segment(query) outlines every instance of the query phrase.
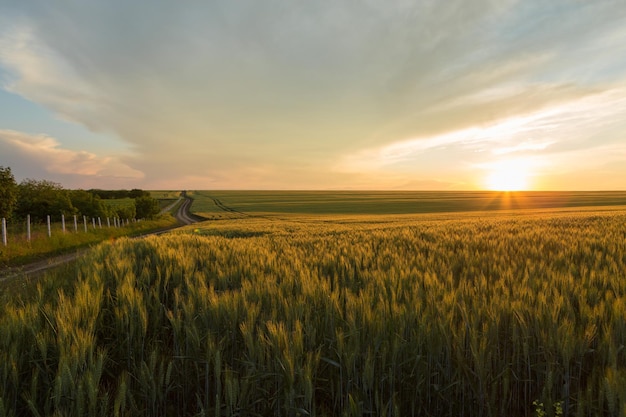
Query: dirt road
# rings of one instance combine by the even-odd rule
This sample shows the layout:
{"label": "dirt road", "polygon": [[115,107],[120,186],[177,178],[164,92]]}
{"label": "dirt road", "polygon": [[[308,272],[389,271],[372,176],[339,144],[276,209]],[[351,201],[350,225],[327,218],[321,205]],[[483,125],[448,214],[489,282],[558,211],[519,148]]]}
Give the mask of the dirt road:
{"label": "dirt road", "polygon": [[193,201],[190,197],[185,197],[183,201],[179,207],[175,215],[177,220],[184,225],[187,225],[201,221],[205,219],[195,215],[190,212],[190,208]]}

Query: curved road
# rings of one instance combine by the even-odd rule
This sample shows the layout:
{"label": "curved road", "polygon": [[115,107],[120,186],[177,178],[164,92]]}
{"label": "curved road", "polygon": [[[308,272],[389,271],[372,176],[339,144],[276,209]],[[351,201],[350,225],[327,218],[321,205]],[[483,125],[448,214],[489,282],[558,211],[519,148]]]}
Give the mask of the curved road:
{"label": "curved road", "polygon": [[188,225],[200,221],[205,219],[195,215],[190,212],[190,208],[192,204],[193,200],[189,197],[185,197],[182,203],[179,207],[175,215],[177,220],[184,225]]}
{"label": "curved road", "polygon": [[[12,278],[25,275],[35,274],[71,261],[85,253],[89,249],[79,249],[74,252],[58,256],[52,257],[39,261],[17,267],[7,268],[0,271],[0,282]],[[168,228],[167,229],[143,234],[136,237],[143,237],[151,235],[155,235],[164,233],[182,226],[198,222],[205,219],[190,212],[190,208],[193,201],[190,197],[184,197],[184,201],[180,205],[177,210],[175,217],[181,225]]]}

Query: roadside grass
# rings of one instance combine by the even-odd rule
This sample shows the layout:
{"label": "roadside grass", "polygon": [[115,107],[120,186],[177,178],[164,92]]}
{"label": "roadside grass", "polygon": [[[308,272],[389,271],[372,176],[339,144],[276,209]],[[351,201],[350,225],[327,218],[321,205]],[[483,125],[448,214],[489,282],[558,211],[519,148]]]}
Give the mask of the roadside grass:
{"label": "roadside grass", "polygon": [[[25,225],[10,225],[7,246],[0,244],[0,267],[14,267],[77,249],[83,248],[104,241],[118,238],[124,236],[133,236],[147,232],[167,228],[178,223],[173,215],[179,205],[174,205],[169,211],[152,220],[143,220],[139,222],[131,222],[121,227],[115,228],[111,218],[108,225],[105,219],[101,219],[99,223],[88,222],[86,231],[83,221],[79,219],[76,230],[71,218],[66,220],[66,228],[64,233],[61,224],[56,222],[51,224],[51,236],[48,237],[47,226],[40,223],[32,223],[31,228],[31,242],[27,241]],[[171,205],[180,197],[180,191],[150,191],[151,195],[159,201],[159,205],[163,209]],[[103,204],[108,208],[113,210],[134,205],[134,198],[122,198],[120,199],[102,199]]]}
{"label": "roadside grass", "polygon": [[180,190],[176,191],[177,190],[149,190],[151,198],[158,199],[160,208],[163,209],[167,207],[179,199],[181,194]]}
{"label": "roadside grass", "polygon": [[160,199],[158,200],[159,204],[159,208],[162,210],[169,206],[178,200],[180,198],[176,197],[178,198],[164,199]]}
{"label": "roadside grass", "polygon": [[49,238],[47,234],[47,229],[45,225],[32,225],[31,240],[27,241],[25,233],[11,235],[5,247],[0,241],[0,268],[17,266],[67,252],[72,250],[86,247],[104,241],[119,238],[123,236],[132,236],[173,226],[177,223],[175,218],[169,213],[160,216],[153,220],[145,220],[128,223],[121,227],[106,227],[106,225],[101,228],[97,225],[94,229],[92,222],[88,224],[86,233],[83,224],[80,224],[76,233],[70,225],[66,225],[66,233],[62,231],[60,223],[51,225],[52,232]]}

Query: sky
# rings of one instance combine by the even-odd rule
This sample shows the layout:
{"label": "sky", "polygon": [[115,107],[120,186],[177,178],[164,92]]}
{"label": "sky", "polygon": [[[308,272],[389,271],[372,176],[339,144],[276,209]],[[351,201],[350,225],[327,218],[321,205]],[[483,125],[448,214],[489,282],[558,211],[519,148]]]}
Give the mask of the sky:
{"label": "sky", "polygon": [[626,190],[626,9],[622,0],[419,0],[214,1],[127,0],[0,0],[0,166],[10,167],[18,182],[26,178],[51,180],[69,188],[214,189],[474,190],[485,189],[579,190]]}

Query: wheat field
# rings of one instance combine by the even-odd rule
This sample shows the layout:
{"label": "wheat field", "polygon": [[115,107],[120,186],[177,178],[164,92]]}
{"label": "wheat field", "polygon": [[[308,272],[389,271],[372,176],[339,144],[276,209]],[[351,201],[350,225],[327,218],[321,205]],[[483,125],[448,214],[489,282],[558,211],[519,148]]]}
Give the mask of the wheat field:
{"label": "wheat field", "polygon": [[34,293],[3,305],[0,314],[0,416],[40,415],[75,416],[549,416],[616,416],[626,412],[626,210],[616,208],[601,210],[552,210],[491,213],[379,216],[286,216],[280,219],[253,217],[203,223],[168,235],[137,240],[121,239],[100,245],[74,265],[42,279]]}

